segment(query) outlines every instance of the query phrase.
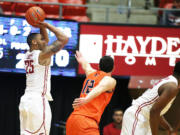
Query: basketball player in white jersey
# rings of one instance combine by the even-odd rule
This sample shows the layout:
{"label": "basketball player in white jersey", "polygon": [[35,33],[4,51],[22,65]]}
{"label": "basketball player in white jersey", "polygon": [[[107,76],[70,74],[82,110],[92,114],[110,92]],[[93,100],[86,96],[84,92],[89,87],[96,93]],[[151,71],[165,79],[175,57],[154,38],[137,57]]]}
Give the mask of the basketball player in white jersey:
{"label": "basketball player in white jersey", "polygon": [[153,88],[149,89],[141,96],[137,99],[132,101],[132,106],[127,109],[124,114],[123,119],[122,130],[121,135],[158,135],[158,131],[159,125],[169,131],[169,135],[170,134],[174,131],[173,130],[169,123],[167,122],[163,116],[168,110],[170,107],[179,91],[178,88],[180,84],[180,62],[177,62],[174,68],[173,75],[171,75],[163,79],[153,86]]}
{"label": "basketball player in white jersey", "polygon": [[[52,101],[52,98],[50,92],[50,79],[51,73],[50,69],[51,57],[53,55],[63,48],[67,43],[68,41],[68,37],[55,27],[47,23],[43,22],[39,24],[40,31],[40,35],[39,33],[31,33],[27,38],[27,42],[30,47],[30,50],[25,54],[24,65],[25,63],[26,77],[26,85],[25,94],[22,96],[19,107],[20,113],[21,135],[49,135],[50,130],[51,118],[51,112],[50,107],[48,101]],[[49,40],[46,28],[53,32],[57,38],[58,39],[51,44],[53,45],[47,45]]]}

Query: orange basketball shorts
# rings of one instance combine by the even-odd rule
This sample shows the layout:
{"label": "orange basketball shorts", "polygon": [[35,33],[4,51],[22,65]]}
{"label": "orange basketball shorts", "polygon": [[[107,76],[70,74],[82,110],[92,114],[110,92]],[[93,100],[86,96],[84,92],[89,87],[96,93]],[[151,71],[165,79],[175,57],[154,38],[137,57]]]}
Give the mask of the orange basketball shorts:
{"label": "orange basketball shorts", "polygon": [[66,135],[100,135],[98,125],[96,121],[92,119],[85,116],[79,115],[71,114],[68,119],[66,123]]}

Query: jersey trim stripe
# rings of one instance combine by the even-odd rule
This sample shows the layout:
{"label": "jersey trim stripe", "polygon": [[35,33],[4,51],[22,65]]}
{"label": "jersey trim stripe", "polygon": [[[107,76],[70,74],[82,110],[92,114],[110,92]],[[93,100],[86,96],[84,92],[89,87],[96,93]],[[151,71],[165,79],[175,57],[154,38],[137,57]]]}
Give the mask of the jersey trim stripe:
{"label": "jersey trim stripe", "polygon": [[45,121],[45,98],[43,96],[42,100],[43,104],[43,121],[40,127],[40,128],[33,132],[32,131],[28,131],[26,128],[25,131],[31,134],[35,134],[39,132],[44,125],[45,135],[46,135]]}
{"label": "jersey trim stripe", "polygon": [[46,94],[47,90],[47,85],[48,73],[48,69],[49,69],[47,65],[45,68],[44,82],[44,86],[42,96],[44,96]]}
{"label": "jersey trim stripe", "polygon": [[133,124],[132,135],[134,135],[137,124],[138,120],[138,116],[142,108],[151,104],[154,103],[159,96],[157,96],[152,99],[152,100],[145,102],[139,106],[137,110],[136,110],[134,123]]}
{"label": "jersey trim stripe", "polygon": [[45,108],[46,110],[45,105],[45,100],[44,95],[46,94],[47,90],[47,86],[48,72],[49,67],[47,66],[45,67],[44,80],[44,86],[42,96],[43,110],[43,121],[40,127],[40,128],[33,132],[26,130],[25,131],[29,133],[34,134],[38,133],[41,129],[43,126],[45,133],[45,135],[46,135],[45,119]]}
{"label": "jersey trim stripe", "polygon": [[45,108],[46,110],[45,102],[45,98],[43,96],[43,122],[45,134],[46,135],[46,131],[45,122],[45,117],[46,119],[45,114]]}

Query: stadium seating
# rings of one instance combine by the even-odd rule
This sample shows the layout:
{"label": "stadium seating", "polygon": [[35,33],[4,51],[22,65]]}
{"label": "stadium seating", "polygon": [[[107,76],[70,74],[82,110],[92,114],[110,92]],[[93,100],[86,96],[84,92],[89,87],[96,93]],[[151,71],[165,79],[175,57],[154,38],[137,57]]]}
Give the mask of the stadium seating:
{"label": "stadium seating", "polygon": [[36,6],[36,4],[29,3],[25,3],[28,2],[32,2],[34,0],[26,0],[27,1],[25,2],[24,1],[24,0],[15,0],[17,1],[21,1],[24,3],[15,3],[15,5],[14,9],[15,15],[22,16],[24,16],[26,11],[28,11],[26,10],[33,6]]}
{"label": "stadium seating", "polygon": [[[63,6],[63,16],[74,16],[72,15],[77,16],[85,16],[86,14],[86,7],[74,6]],[[84,0],[59,0],[60,3],[72,4],[76,4],[81,5],[85,4]]]}
{"label": "stadium seating", "polygon": [[91,20],[86,16],[63,16],[63,19],[74,20],[80,22],[89,22]]}
{"label": "stadium seating", "polygon": [[171,9],[173,7],[173,3],[166,3],[168,4],[164,5],[164,8]]}
{"label": "stadium seating", "polygon": [[[47,4],[39,4],[39,6],[43,9],[44,9],[45,12],[48,18],[59,18],[59,5]],[[58,0],[35,0],[33,1],[40,2],[45,2],[54,3],[58,3]]]}
{"label": "stadium seating", "polygon": [[160,8],[164,8],[164,6],[168,3],[173,3],[173,0],[160,0],[159,8],[160,6]]}
{"label": "stadium seating", "polygon": [[[162,8],[168,8],[168,9],[172,8],[173,2],[173,0],[161,0],[160,3],[159,7]],[[162,17],[163,11],[159,11],[158,15],[160,19]]]}
{"label": "stadium seating", "polygon": [[86,0],[58,0],[60,4],[61,3],[65,3],[76,4],[85,4],[86,2]]}
{"label": "stadium seating", "polygon": [[[86,9],[88,8],[84,7],[76,6],[77,7],[73,6],[63,6],[63,19],[76,20],[74,21],[83,22],[89,22],[90,20],[86,15]],[[75,4],[82,5],[86,4],[86,0],[59,0],[60,3]]]}
{"label": "stadium seating", "polygon": [[[23,1],[23,3],[4,2],[0,2],[0,4],[3,10],[4,14],[9,15],[25,16],[25,11],[26,13],[27,9],[33,6],[39,6],[45,11],[47,19],[48,18],[59,18],[59,15],[60,9],[59,5],[47,4],[41,4],[41,2],[45,2],[51,3],[49,2],[56,3],[64,3],[73,4],[84,5],[86,2],[86,0],[25,0],[27,1],[21,0],[16,0],[19,1]],[[67,19],[75,20],[81,22],[89,22],[90,20],[86,15],[86,7],[74,6],[63,6],[62,10],[63,16],[62,18]],[[39,2],[40,4],[25,3],[28,1],[29,2]]]}
{"label": "stadium seating", "polygon": [[4,14],[7,15],[12,15],[12,11],[14,11],[15,4],[11,2],[0,2],[0,5],[2,9]]}

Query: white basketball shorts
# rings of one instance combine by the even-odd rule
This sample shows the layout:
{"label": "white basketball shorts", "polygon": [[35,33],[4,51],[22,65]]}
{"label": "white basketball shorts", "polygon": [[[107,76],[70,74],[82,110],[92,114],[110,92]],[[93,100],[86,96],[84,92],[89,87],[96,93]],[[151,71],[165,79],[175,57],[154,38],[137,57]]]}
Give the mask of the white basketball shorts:
{"label": "white basketball shorts", "polygon": [[138,107],[132,106],[128,108],[125,112],[123,116],[123,120],[122,127],[121,135],[152,135],[150,127],[149,119],[147,119],[142,113],[141,115],[141,110],[138,110]]}
{"label": "white basketball shorts", "polygon": [[27,93],[23,96],[22,96],[19,107],[20,117],[20,123],[21,135],[49,135],[51,122],[51,111],[48,100],[44,97],[42,97],[40,93]]}

